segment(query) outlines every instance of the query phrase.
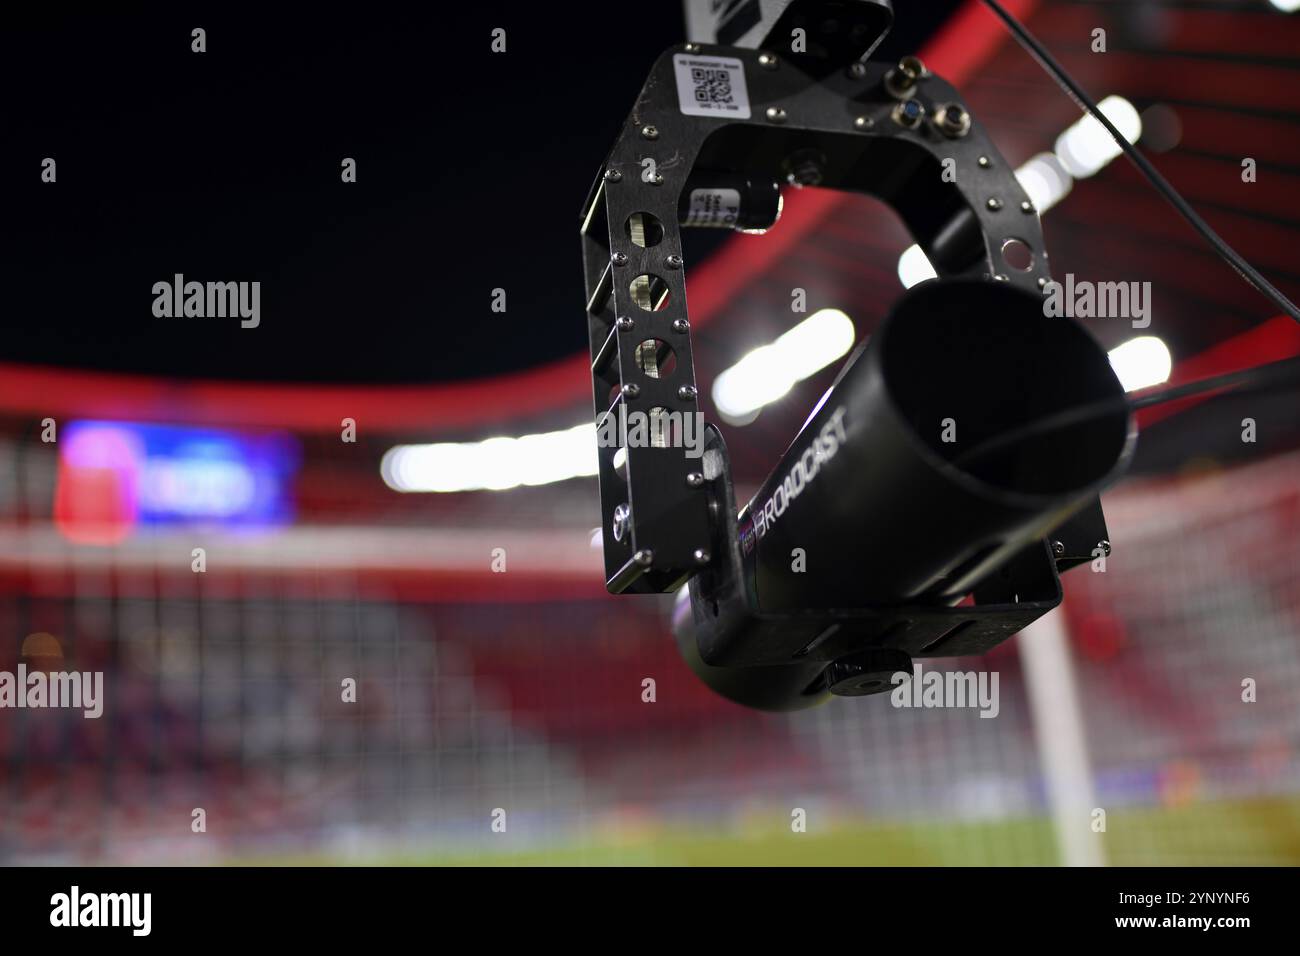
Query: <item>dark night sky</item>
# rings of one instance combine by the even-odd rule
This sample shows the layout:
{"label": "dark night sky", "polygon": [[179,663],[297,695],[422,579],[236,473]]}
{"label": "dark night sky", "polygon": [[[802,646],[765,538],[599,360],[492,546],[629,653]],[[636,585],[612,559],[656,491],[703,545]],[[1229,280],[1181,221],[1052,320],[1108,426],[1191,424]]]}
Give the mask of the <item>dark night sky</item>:
{"label": "dark night sky", "polygon": [[[2,154],[4,329],[0,359],[184,376],[303,381],[410,382],[463,379],[521,369],[585,349],[577,217],[581,203],[656,54],[685,38],[681,9],[669,0],[657,0],[629,15],[606,3],[438,5],[423,13],[386,13],[363,4],[337,16],[322,8],[297,14],[209,11],[50,16],[7,25],[0,37],[0,65],[6,88],[6,144]],[[154,318],[151,286],[179,272],[199,281],[262,281],[261,327],[245,331],[235,319]],[[945,1],[905,17],[881,53],[913,49],[955,4]],[[504,317],[489,310],[493,287],[506,288],[510,308]],[[40,163],[46,155],[57,159],[57,184],[40,183]],[[489,52],[492,28],[507,29],[507,54]],[[340,183],[340,161],[357,159],[358,183]],[[206,28],[208,52],[192,54],[190,30]]]}

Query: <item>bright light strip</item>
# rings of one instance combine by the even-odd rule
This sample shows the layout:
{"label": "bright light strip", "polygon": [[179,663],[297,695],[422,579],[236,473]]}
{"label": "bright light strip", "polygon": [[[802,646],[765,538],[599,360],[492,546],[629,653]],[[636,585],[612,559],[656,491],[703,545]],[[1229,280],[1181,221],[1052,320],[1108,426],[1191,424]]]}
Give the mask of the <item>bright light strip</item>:
{"label": "bright light strip", "polygon": [[1072,190],[1073,178],[1053,153],[1040,153],[1029,160],[1017,170],[1015,174],[1018,181],[1041,215],[1056,205]]}
{"label": "bright light strip", "polygon": [[[536,486],[598,473],[596,424],[586,424],[560,431],[514,437],[494,437],[480,442],[401,445],[388,449],[381,463],[381,474],[386,485],[398,492],[460,492],[482,490],[505,490],[522,486]],[[852,348],[856,332],[850,319],[838,309],[824,309],[808,317],[769,345],[756,350],[717,378],[713,394],[723,416],[741,417],[784,395],[793,385],[844,355]]]}
{"label": "bright light strip", "polygon": [[769,344],[751,351],[733,366],[718,375],[712,389],[713,400],[723,418],[734,424],[740,423],[764,406],[780,399],[797,383],[837,360],[850,351],[856,338],[856,331],[850,318],[839,309],[821,309]]}
{"label": "bright light strip", "polygon": [[[1055,144],[1055,153],[1065,170],[1076,179],[1092,176],[1121,154],[1122,149],[1101,123],[1092,114],[1086,114],[1058,137]],[[1105,98],[1098,105],[1099,110],[1117,129],[1130,144],[1136,142],[1141,135],[1142,123],[1136,108],[1123,97],[1113,95]]]}
{"label": "bright light strip", "polygon": [[400,492],[457,492],[479,490],[505,490],[521,486],[535,486],[598,473],[597,435],[595,423],[578,425],[566,430],[527,435],[518,438],[496,437],[473,443],[445,443],[395,446],[387,451],[381,463],[381,474],[388,487]]}
{"label": "bright light strip", "polygon": [[939,277],[937,272],[920,246],[914,244],[906,249],[900,256],[897,269],[899,278],[905,288],[910,288],[922,282]]}
{"label": "bright light strip", "polygon": [[1126,391],[1130,392],[1167,382],[1171,373],[1172,363],[1170,352],[1166,345],[1158,336],[1140,336],[1123,343],[1108,352],[1112,367]]}

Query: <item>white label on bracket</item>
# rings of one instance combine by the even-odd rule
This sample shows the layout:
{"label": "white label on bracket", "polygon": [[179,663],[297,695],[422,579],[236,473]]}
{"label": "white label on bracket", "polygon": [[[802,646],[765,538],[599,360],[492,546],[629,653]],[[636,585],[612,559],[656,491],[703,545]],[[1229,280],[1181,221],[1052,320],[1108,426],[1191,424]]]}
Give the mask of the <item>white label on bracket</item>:
{"label": "white label on bracket", "polygon": [[734,228],[739,215],[741,198],[739,191],[727,188],[698,188],[690,192],[687,212],[684,227],[703,227]]}
{"label": "white label on bracket", "polygon": [[739,59],[679,54],[673,56],[680,110],[684,115],[707,116],[722,118],[748,119],[751,115],[743,65]]}

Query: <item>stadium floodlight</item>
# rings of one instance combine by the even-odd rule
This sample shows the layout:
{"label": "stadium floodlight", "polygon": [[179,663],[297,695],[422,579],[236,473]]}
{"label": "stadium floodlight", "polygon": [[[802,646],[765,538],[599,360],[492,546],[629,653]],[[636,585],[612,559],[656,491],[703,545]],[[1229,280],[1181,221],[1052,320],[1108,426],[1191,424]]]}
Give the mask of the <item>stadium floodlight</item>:
{"label": "stadium floodlight", "polygon": [[456,443],[452,442],[395,446],[386,452],[381,463],[381,474],[388,487],[400,492],[459,492],[485,490],[506,490],[522,486],[534,486],[596,474],[596,427],[592,424],[582,424],[564,430],[513,437],[495,437],[478,442]]}
{"label": "stadium floodlight", "polygon": [[855,339],[854,323],[839,309],[821,309],[770,343],[749,352],[735,365],[719,374],[713,383],[712,396],[720,415],[728,422],[745,421],[762,407],[783,397],[795,384],[843,357],[852,349]]}
{"label": "stadium floodlight", "polygon": [[1154,336],[1140,336],[1129,340],[1114,348],[1108,354],[1112,367],[1126,391],[1135,391],[1161,384],[1168,380],[1172,370],[1172,359],[1168,348],[1161,338]]}

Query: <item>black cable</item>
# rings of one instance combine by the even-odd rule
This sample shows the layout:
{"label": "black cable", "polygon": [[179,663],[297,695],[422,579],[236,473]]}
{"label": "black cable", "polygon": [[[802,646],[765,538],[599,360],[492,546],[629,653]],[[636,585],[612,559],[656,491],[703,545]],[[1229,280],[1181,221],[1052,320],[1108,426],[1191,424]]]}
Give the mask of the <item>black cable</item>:
{"label": "black cable", "polygon": [[1203,238],[1248,282],[1294,320],[1300,323],[1300,309],[1225,242],[1138,150],[1122,135],[1085,92],[1032,34],[996,0],[984,0],[985,5],[1000,19],[1017,40],[1059,84],[1068,92],[1078,105],[1100,122],[1142,174]]}
{"label": "black cable", "polygon": [[1030,422],[977,444],[952,460],[950,464],[965,468],[971,462],[1024,441],[1120,411],[1136,410],[1209,392],[1227,389],[1261,392],[1276,388],[1300,385],[1300,356],[1171,387],[1131,399],[1126,396],[1079,405]]}
{"label": "black cable", "polygon": [[1222,374],[1167,388],[1129,400],[1129,405],[1136,410],[1220,389],[1245,389],[1249,391],[1259,391],[1280,386],[1285,387],[1300,384],[1300,375],[1292,377],[1287,374],[1292,371],[1300,372],[1300,355],[1233,372]]}

